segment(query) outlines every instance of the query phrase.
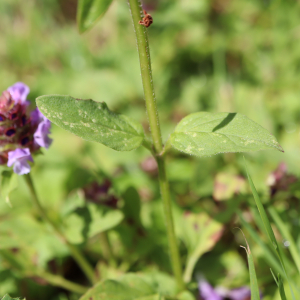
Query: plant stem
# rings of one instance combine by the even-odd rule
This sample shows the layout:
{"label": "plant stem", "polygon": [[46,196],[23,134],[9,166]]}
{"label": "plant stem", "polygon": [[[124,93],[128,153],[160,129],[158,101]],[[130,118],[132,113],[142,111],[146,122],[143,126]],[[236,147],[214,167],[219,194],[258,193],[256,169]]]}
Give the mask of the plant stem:
{"label": "plant stem", "polygon": [[159,174],[160,188],[163,201],[164,211],[167,230],[167,235],[168,239],[169,249],[171,257],[173,272],[175,276],[178,288],[180,291],[185,288],[182,275],[182,268],[181,263],[178,246],[177,242],[174,228],[174,224],[172,212],[172,208],[170,194],[169,183],[167,179],[165,167],[165,163],[163,157],[158,157],[157,160],[158,164]]}
{"label": "plant stem", "polygon": [[116,263],[113,251],[111,245],[108,235],[109,234],[105,231],[99,234],[99,238],[100,240],[103,257],[107,260],[109,264],[115,267],[116,267]]}
{"label": "plant stem", "polygon": [[63,233],[60,229],[48,216],[45,210],[42,206],[39,200],[35,189],[31,178],[30,174],[25,174],[24,177],[30,191],[31,196],[34,203],[40,215],[43,219],[45,221],[51,226],[57,235],[61,240],[68,248],[72,255],[74,259],[80,267],[86,276],[92,284],[95,283],[95,277],[93,268],[85,258],[78,248],[74,245],[68,242]]}
{"label": "plant stem", "polygon": [[65,289],[69,291],[81,294],[84,294],[88,289],[88,288],[78,284],[65,279],[61,276],[52,274],[43,270],[34,270],[26,271],[22,263],[21,263],[16,259],[14,254],[11,251],[7,250],[1,250],[0,253],[3,258],[7,261],[9,262],[9,264],[19,272],[21,276],[30,277],[39,277],[45,280],[51,284]]}
{"label": "plant stem", "polygon": [[54,286],[62,287],[63,288],[67,290],[81,294],[82,294],[86,293],[89,288],[67,280],[61,276],[56,275],[43,271],[39,271],[35,273],[37,274],[36,275],[44,279],[48,282]]}
{"label": "plant stem", "polygon": [[180,290],[184,290],[184,284],[182,276],[182,270],[178,246],[175,234],[172,214],[170,192],[169,185],[166,174],[164,156],[161,155],[163,148],[160,126],[153,84],[152,75],[149,44],[148,45],[148,39],[147,30],[145,26],[138,24],[141,19],[142,11],[140,0],[128,0],[129,6],[131,11],[137,42],[140,63],[141,73],[147,112],[150,128],[154,146],[153,153],[158,163],[160,188],[163,201],[164,211],[167,229],[168,240],[172,266],[178,289]]}

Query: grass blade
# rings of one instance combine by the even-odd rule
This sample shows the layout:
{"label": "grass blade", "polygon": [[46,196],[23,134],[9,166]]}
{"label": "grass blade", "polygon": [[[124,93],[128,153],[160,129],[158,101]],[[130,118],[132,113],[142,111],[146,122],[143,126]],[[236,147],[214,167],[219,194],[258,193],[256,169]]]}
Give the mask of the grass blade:
{"label": "grass blade", "polygon": [[[253,207],[253,209],[251,206],[250,210],[252,215],[253,215],[254,221],[257,227],[267,236],[263,223],[261,220],[259,213],[257,209]],[[284,253],[286,252],[281,251],[281,255],[283,262],[284,260],[284,265],[287,271],[288,270],[294,270],[294,262]],[[278,258],[277,250],[273,247],[271,247],[271,252]],[[281,273],[282,276],[285,277],[285,274],[277,270],[276,271],[275,269],[276,273]],[[280,267],[282,271],[282,267],[280,265]],[[278,249],[282,250],[281,248]]]}
{"label": "grass blade", "polygon": [[280,295],[282,300],[287,300],[284,289],[282,278],[280,274],[278,274],[278,284]]}
{"label": "grass blade", "polygon": [[274,247],[275,248],[283,270],[285,274],[285,278],[286,278],[289,284],[290,289],[293,300],[295,300],[295,298],[291,283],[289,279],[289,277],[286,271],[285,265],[282,258],[281,252],[280,250],[272,228],[270,223],[263,205],[260,199],[248,170],[246,162],[245,157],[244,158],[245,167],[250,187],[255,200],[255,202],[266,230],[271,243]]}
{"label": "grass blade", "polygon": [[256,274],[253,258],[250,248],[246,239],[245,237],[247,248],[243,246],[240,246],[246,250],[248,262],[249,271],[250,279],[251,299],[252,300],[260,300],[260,296],[258,284]]}
{"label": "grass blade", "polygon": [[248,170],[245,159],[244,157],[245,166],[248,179],[251,190],[255,200],[256,205],[258,209],[265,228],[269,238],[272,244],[276,250],[278,249],[278,245],[273,231],[271,226],[264,208],[262,203],[259,197],[253,182],[248,171]]}
{"label": "grass blade", "polygon": [[287,227],[281,219],[279,215],[273,207],[270,207],[268,210],[270,214],[278,228],[282,235],[285,240],[289,241],[290,244],[288,248],[295,263],[299,273],[300,273],[300,253],[299,253],[296,245],[294,240]]}
{"label": "grass blade", "polygon": [[276,273],[281,273],[284,277],[284,272],[278,260],[274,255],[275,255],[270,249],[262,240],[260,237],[250,225],[244,219],[240,211],[237,212],[237,213],[240,219],[242,225],[247,231],[250,235],[252,239],[258,243],[263,250],[264,256],[265,258],[271,266],[275,269]]}
{"label": "grass blade", "polygon": [[276,285],[279,286],[279,284],[274,273],[273,272],[271,268],[270,269],[270,270],[275,282],[276,282]]}

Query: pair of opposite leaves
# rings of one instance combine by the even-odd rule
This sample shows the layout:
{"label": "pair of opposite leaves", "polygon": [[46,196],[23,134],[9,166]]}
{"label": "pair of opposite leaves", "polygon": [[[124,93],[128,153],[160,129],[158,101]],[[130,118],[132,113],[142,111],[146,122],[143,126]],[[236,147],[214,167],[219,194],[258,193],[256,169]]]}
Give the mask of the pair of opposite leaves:
{"label": "pair of opposite leaves", "polygon": [[[270,149],[276,149],[283,152],[283,150],[273,135],[258,124],[241,114],[235,113],[217,113],[199,112],[187,116],[181,120],[170,137],[168,142],[176,149],[187,154],[199,156],[209,156],[220,153],[233,152],[243,152]],[[144,130],[140,123],[124,115],[117,114],[110,111],[105,102],[96,102],[92,100],[86,100],[76,99],[69,96],[53,95],[37,97],[37,104],[40,110],[50,121],[68,131],[86,140],[101,143],[117,151],[129,151],[138,148],[145,140]]]}

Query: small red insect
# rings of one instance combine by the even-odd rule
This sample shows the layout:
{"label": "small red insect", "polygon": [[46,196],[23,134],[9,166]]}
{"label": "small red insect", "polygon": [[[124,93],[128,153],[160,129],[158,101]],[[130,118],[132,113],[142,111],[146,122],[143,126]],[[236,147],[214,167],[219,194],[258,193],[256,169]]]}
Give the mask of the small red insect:
{"label": "small red insect", "polygon": [[149,14],[144,10],[143,9],[144,15],[145,15],[143,19],[139,21],[140,26],[141,25],[145,25],[143,26],[148,27],[153,23],[153,19],[151,15]]}

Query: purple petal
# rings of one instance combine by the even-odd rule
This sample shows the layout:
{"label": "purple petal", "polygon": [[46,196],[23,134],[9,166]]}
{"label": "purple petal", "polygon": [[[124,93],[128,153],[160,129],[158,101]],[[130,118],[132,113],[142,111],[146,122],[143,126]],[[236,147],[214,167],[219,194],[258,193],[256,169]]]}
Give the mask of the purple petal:
{"label": "purple petal", "polygon": [[21,104],[25,103],[27,96],[28,95],[30,90],[28,86],[21,82],[17,82],[12,86],[7,89],[10,93],[15,103],[19,103]]}
{"label": "purple petal", "polygon": [[220,296],[208,282],[203,279],[200,279],[198,283],[199,293],[203,300],[223,300],[224,298]]}
{"label": "purple petal", "polygon": [[29,173],[31,168],[29,164],[28,164],[26,160],[20,160],[22,161],[17,161],[14,165],[13,169],[16,174],[21,175],[27,174]]}
{"label": "purple petal", "polygon": [[47,119],[46,119],[40,123],[39,124],[37,129],[35,133],[34,134],[34,139],[35,143],[42,147],[47,148],[51,145],[52,141],[52,139],[48,137],[48,133],[49,135],[50,133],[51,122]]}
{"label": "purple petal", "polygon": [[13,169],[15,173],[19,174],[20,175],[26,174],[30,172],[30,166],[27,161],[29,161],[33,162],[33,159],[28,148],[22,149],[18,148],[13,151],[8,152],[8,159],[7,166],[10,167],[14,165]]}
{"label": "purple petal", "polygon": [[247,287],[239,287],[241,288],[234,289],[230,291],[229,290],[228,296],[230,299],[235,300],[243,300],[250,299],[251,293],[250,289]]}
{"label": "purple petal", "polygon": [[39,123],[44,120],[47,120],[47,118],[42,114],[38,108],[34,109],[31,113],[31,121],[33,125],[35,125]]}

